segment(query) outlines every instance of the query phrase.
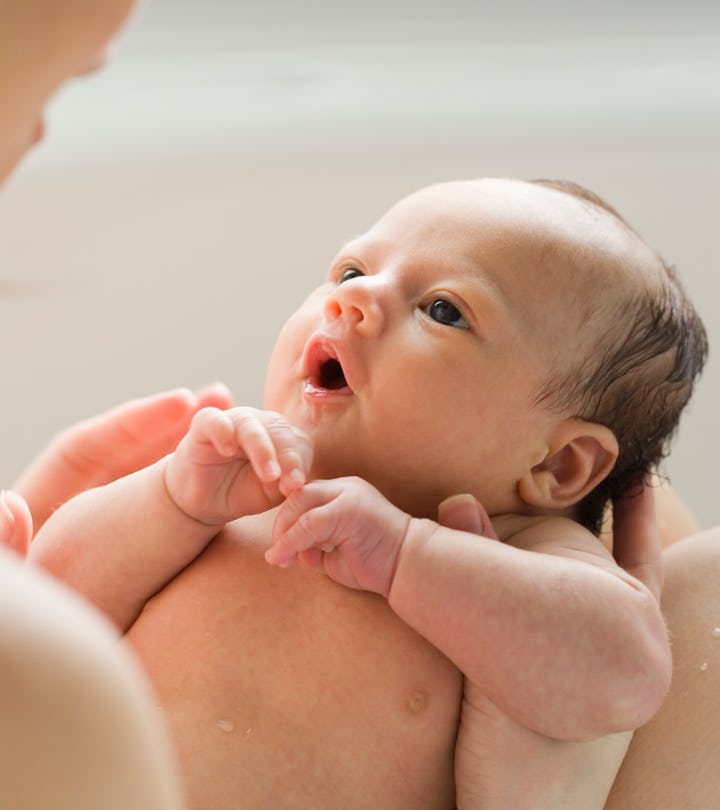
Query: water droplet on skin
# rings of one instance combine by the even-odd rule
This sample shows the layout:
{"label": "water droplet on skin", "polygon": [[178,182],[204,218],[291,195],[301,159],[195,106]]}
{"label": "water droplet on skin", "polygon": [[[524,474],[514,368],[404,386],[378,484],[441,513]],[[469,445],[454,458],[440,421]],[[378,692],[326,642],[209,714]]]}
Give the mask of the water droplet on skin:
{"label": "water droplet on skin", "polygon": [[218,728],[227,733],[234,731],[235,725],[233,721],[229,720],[219,720],[217,723]]}
{"label": "water droplet on skin", "polygon": [[245,732],[246,735],[248,735],[252,732],[252,728],[247,728]]}
{"label": "water droplet on skin", "polygon": [[706,661],[700,665],[700,671],[705,672],[703,671],[707,671],[709,667],[709,663]]}
{"label": "water droplet on skin", "polygon": [[718,626],[713,629],[712,634],[714,638],[719,639],[720,639],[720,626]]}

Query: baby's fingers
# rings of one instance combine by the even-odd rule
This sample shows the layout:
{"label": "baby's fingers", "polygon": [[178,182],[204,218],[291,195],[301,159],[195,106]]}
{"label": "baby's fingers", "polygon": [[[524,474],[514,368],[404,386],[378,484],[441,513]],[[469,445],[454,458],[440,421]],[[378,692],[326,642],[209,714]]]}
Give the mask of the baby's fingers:
{"label": "baby's fingers", "polygon": [[230,445],[234,443],[242,449],[260,480],[267,483],[277,482],[282,493],[286,495],[304,484],[312,461],[312,449],[308,436],[293,426],[280,414],[270,411],[262,411],[249,408],[237,408],[221,413],[225,418],[229,419],[233,427],[232,438]]}
{"label": "baby's fingers", "polygon": [[214,407],[205,407],[197,412],[193,418],[188,436],[184,441],[185,444],[205,446],[210,445],[216,452],[225,457],[230,457],[237,454],[237,444],[234,438],[234,427],[226,412]]}
{"label": "baby's fingers", "polygon": [[201,465],[215,464],[219,461],[241,460],[249,462],[256,476],[262,481],[268,482],[277,480],[280,474],[280,470],[275,453],[274,446],[258,411],[248,408],[238,408],[231,410],[222,410],[212,407],[199,410],[193,419],[190,432],[179,448],[188,453],[191,460]]}
{"label": "baby's fingers", "polygon": [[273,546],[266,552],[265,559],[271,564],[286,566],[295,561],[299,555],[306,553],[310,550],[327,551],[334,547],[334,541],[337,535],[338,521],[337,509],[332,508],[335,504],[335,495],[317,487],[310,485],[291,495],[278,512],[273,529]]}
{"label": "baby's fingers", "polygon": [[265,482],[277,482],[282,473],[277,444],[278,427],[273,418],[276,415],[247,408],[239,408],[224,412],[232,425],[232,438],[234,442],[245,454],[258,478]]}
{"label": "baby's fingers", "polygon": [[306,483],[312,462],[312,446],[309,438],[303,431],[293,426],[282,416],[273,412],[263,412],[264,422],[274,449],[274,457],[277,463],[278,475],[272,480],[278,480],[279,488],[283,495],[287,496],[292,492],[298,490]]}

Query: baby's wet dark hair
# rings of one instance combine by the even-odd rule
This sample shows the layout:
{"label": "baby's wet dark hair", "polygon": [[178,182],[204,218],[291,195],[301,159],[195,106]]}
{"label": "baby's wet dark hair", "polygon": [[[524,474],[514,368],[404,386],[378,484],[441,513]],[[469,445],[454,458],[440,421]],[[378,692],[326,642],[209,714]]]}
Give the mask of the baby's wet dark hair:
{"label": "baby's wet dark hair", "polygon": [[[584,357],[567,373],[548,382],[538,394],[537,401],[592,422],[603,424],[613,431],[619,445],[619,456],[611,472],[578,506],[577,520],[594,532],[599,533],[607,504],[612,500],[633,494],[644,476],[656,469],[669,450],[669,444],[677,428],[682,410],[689,400],[707,357],[708,350],[707,335],[702,322],[687,296],[674,270],[658,256],[658,262],[664,270],[664,281],[654,288],[649,286],[621,304],[611,329],[591,357]],[[572,182],[559,180],[534,180],[536,184],[562,191],[601,208],[633,230],[617,211],[592,192]]]}

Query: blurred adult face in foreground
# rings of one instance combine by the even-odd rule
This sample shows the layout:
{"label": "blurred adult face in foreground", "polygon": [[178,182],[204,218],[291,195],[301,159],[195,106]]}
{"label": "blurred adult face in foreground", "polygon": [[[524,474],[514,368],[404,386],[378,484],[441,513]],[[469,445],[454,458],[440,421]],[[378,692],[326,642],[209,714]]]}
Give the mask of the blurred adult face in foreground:
{"label": "blurred adult face in foreground", "polygon": [[126,20],[136,4],[135,0],[0,0],[0,183],[4,180],[27,151],[42,138],[43,130],[42,112],[47,102],[59,87],[68,79],[94,71],[104,63],[107,46]]}

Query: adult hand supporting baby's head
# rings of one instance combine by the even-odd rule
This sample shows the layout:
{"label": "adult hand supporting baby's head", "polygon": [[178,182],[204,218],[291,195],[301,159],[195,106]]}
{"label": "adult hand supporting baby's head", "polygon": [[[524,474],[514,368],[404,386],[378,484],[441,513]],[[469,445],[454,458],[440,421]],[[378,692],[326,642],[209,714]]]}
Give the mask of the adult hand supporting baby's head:
{"label": "adult hand supporting baby's head", "polygon": [[660,602],[664,576],[662,547],[656,516],[654,487],[644,480],[635,492],[613,501],[613,554],[618,565],[645,585]]}
{"label": "adult hand supporting baby's head", "polygon": [[438,523],[448,528],[480,535],[492,539],[499,540],[486,511],[476,498],[469,494],[458,494],[445,499],[438,507]]}

